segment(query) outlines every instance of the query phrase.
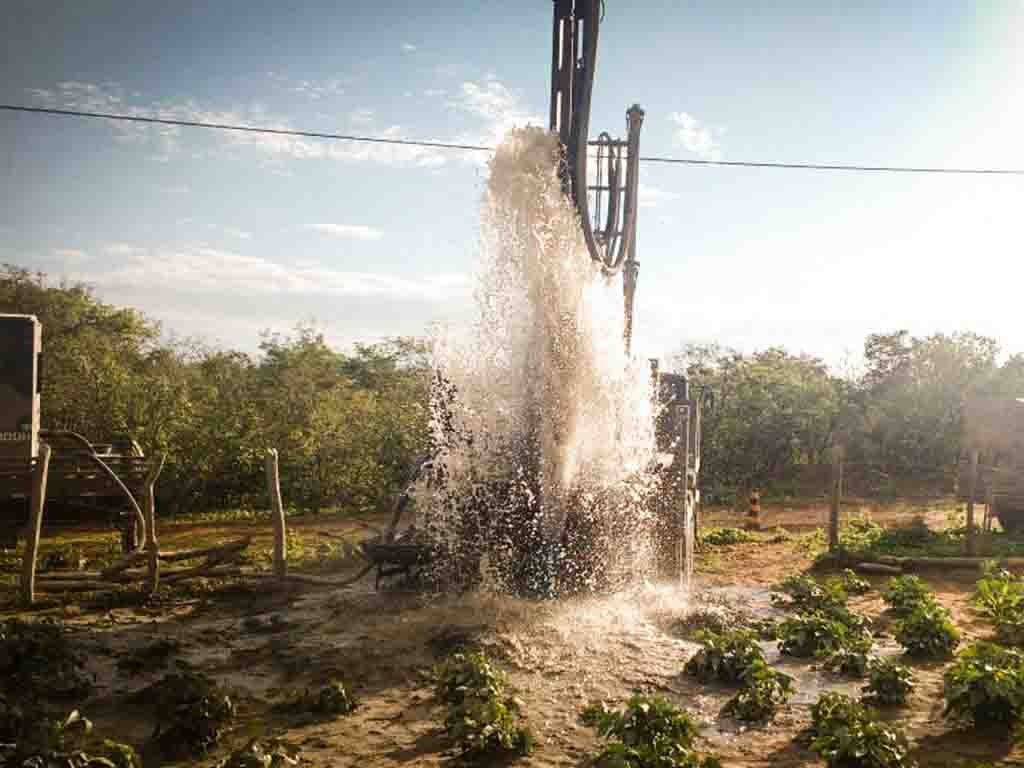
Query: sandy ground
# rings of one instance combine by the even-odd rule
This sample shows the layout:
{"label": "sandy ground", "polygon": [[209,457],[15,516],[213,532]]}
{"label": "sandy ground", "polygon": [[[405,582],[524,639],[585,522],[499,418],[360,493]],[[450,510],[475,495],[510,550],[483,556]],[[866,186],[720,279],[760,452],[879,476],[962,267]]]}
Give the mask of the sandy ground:
{"label": "sandy ground", "polygon": [[[648,585],[617,596],[539,603],[493,595],[429,596],[396,590],[375,591],[369,579],[347,590],[237,586],[171,599],[157,605],[99,609],[68,603],[40,611],[60,616],[90,650],[90,667],[100,684],[95,696],[81,707],[101,730],[133,744],[145,744],[153,729],[151,713],[130,694],[159,678],[159,672],[127,676],[116,669],[118,655],[162,637],[181,641],[181,655],[235,692],[241,717],[222,749],[199,764],[209,765],[250,738],[279,735],[301,747],[304,766],[441,766],[455,761],[442,732],[443,711],[433,703],[425,673],[455,646],[469,642],[485,648],[508,673],[524,703],[525,716],[540,740],[535,753],[517,764],[539,766],[586,766],[600,746],[592,731],[578,722],[579,709],[594,699],[622,700],[635,691],[659,692],[692,711],[704,724],[704,746],[719,754],[725,766],[798,766],[819,764],[801,743],[800,732],[808,726],[810,705],[824,688],[856,692],[860,683],[830,676],[806,662],[780,661],[772,643],[765,644],[771,660],[797,679],[798,694],[771,724],[747,728],[718,714],[732,690],[699,684],[681,673],[696,645],[680,638],[676,623],[697,605],[726,604],[759,615],[772,615],[767,588],[785,576],[808,568],[812,556],[795,541],[717,547],[700,557],[692,590],[687,595],[672,587]],[[941,718],[941,676],[945,664],[914,664],[918,685],[910,705],[887,714],[904,725],[916,746],[915,758],[924,767],[1023,758],[1024,752],[995,738],[951,732]],[[271,703],[333,676],[343,679],[360,704],[352,715],[328,722],[302,723],[271,712]],[[969,610],[970,579],[929,578],[939,601],[951,610],[967,641],[990,632]],[[766,509],[767,525],[817,525],[820,508]],[[855,608],[877,619],[876,628],[884,635],[881,599],[875,592],[854,601]],[[907,508],[875,510],[874,519],[890,522],[909,519]],[[738,514],[724,511],[706,515],[710,524],[736,524]],[[251,618],[280,617],[272,631],[253,631]],[[899,653],[893,642],[880,636],[876,650],[884,655]],[[945,512],[929,512],[936,524]]]}

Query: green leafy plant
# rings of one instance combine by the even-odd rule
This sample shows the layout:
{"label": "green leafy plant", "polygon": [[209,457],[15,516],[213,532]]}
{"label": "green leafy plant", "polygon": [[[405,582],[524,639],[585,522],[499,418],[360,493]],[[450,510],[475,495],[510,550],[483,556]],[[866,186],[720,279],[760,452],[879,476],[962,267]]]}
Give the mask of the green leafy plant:
{"label": "green leafy plant", "polygon": [[281,768],[299,764],[299,748],[278,739],[271,739],[266,741],[252,740],[243,748],[235,751],[228,757],[218,762],[214,768]]}
{"label": "green leafy plant", "polygon": [[866,676],[869,665],[869,658],[866,651],[842,648],[826,658],[824,665],[827,670],[846,676],[860,678]]}
{"label": "green leafy plant", "polygon": [[1024,718],[1024,656],[1017,650],[979,641],[960,652],[955,662],[944,674],[945,715],[965,726],[997,726],[1009,729],[1017,728]]}
{"label": "green leafy plant", "polygon": [[759,541],[759,537],[748,531],[739,528],[731,527],[723,527],[721,528],[713,528],[703,531],[701,535],[701,543],[710,546],[724,546],[755,542]]}
{"label": "green leafy plant", "polygon": [[847,568],[842,570],[839,575],[833,577],[849,595],[862,595],[871,591],[872,587],[868,581],[859,576],[851,569]]}
{"label": "green leafy plant", "polygon": [[987,563],[982,578],[977,581],[973,602],[978,611],[995,625],[997,641],[1005,644],[1016,645],[1024,644],[1024,580],[992,563]]}
{"label": "green leafy plant", "polygon": [[351,713],[355,709],[356,704],[341,681],[333,679],[318,688],[308,688],[277,706],[278,711],[312,715],[325,718],[331,718]]}
{"label": "green leafy plant", "polygon": [[142,700],[154,702],[158,722],[153,738],[166,755],[184,758],[205,753],[219,742],[227,727],[235,717],[235,706],[231,698],[210,678],[193,670],[183,669],[178,672],[169,674],[141,692]]}
{"label": "green leafy plant", "polygon": [[789,700],[793,693],[793,682],[791,677],[774,669],[763,659],[755,659],[748,665],[742,677],[743,687],[725,706],[724,712],[744,721],[760,721],[768,719],[776,712],[777,708]]}
{"label": "green leafy plant", "polygon": [[435,696],[448,707],[445,723],[448,734],[460,747],[464,754],[475,756],[498,753],[515,754],[527,754],[532,750],[533,738],[529,730],[519,724],[521,704],[518,699],[509,694],[507,681],[504,674],[490,663],[483,653],[476,652],[464,653],[460,652],[452,655],[435,672]]}
{"label": "green leafy plant", "polygon": [[960,642],[960,634],[953,623],[947,610],[935,603],[929,601],[918,605],[913,611],[897,624],[895,635],[897,641],[902,645],[909,656],[927,658],[938,658],[950,655]]}
{"label": "green leafy plant", "polygon": [[913,688],[913,675],[910,669],[903,665],[891,660],[874,659],[870,662],[868,672],[869,676],[868,683],[864,686],[863,691],[867,700],[884,705],[897,705],[904,704]]}
{"label": "green leafy plant", "polygon": [[835,693],[824,693],[812,707],[812,728],[814,736],[810,748],[830,765],[836,768],[908,768],[911,764],[908,759],[909,745],[902,731],[879,720],[877,713],[843,694]]}
{"label": "green leafy plant", "polygon": [[88,694],[92,689],[94,680],[85,672],[85,658],[68,637],[63,625],[55,621],[25,622],[16,619],[0,624],[0,682],[6,692],[27,699],[76,699]]}
{"label": "green leafy plant", "polygon": [[891,578],[882,594],[883,599],[893,612],[898,615],[908,615],[921,604],[932,602],[932,596],[926,584],[918,577],[914,575],[902,575]]}
{"label": "green leafy plant", "polygon": [[582,722],[596,729],[600,736],[612,742],[606,746],[597,759],[598,765],[620,768],[721,768],[718,759],[708,756],[700,757],[693,748],[699,730],[689,713],[676,707],[662,697],[634,695],[622,711],[610,708],[603,702],[588,706],[581,715]]}
{"label": "green leafy plant", "polygon": [[843,550],[858,552],[870,550],[884,534],[884,529],[865,515],[849,519],[843,526],[840,532],[840,540]]}
{"label": "green leafy plant", "polygon": [[705,630],[696,635],[703,646],[694,656],[689,659],[684,668],[685,673],[695,677],[705,683],[715,681],[732,683],[741,681],[746,671],[754,661],[764,661],[764,655],[755,633],[748,630],[737,629],[719,633]]}
{"label": "green leafy plant", "polygon": [[851,613],[848,623],[821,611],[810,611],[785,620],[779,626],[779,649],[782,654],[797,657],[826,658],[842,650],[867,652],[871,646],[871,635],[865,630],[863,619]]}
{"label": "green leafy plant", "polygon": [[845,606],[848,598],[847,593],[842,583],[838,581],[822,584],[809,575],[793,575],[786,578],[773,589],[789,597],[788,601],[779,594],[772,594],[772,602],[783,607],[806,611],[817,610],[832,610]]}

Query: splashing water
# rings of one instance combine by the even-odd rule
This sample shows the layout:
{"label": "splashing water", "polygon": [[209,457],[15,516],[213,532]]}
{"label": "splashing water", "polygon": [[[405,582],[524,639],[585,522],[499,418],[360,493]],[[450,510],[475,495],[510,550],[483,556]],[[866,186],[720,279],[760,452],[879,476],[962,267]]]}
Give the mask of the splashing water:
{"label": "splashing water", "polygon": [[653,395],[648,366],[629,359],[624,350],[621,281],[603,276],[588,254],[574,208],[563,194],[558,173],[558,139],[540,129],[512,131],[493,157],[482,217],[482,267],[476,291],[477,320],[468,339],[442,335],[435,340],[437,368],[432,409],[432,429],[436,455],[431,472],[417,492],[418,527],[427,531],[441,553],[435,560],[440,580],[474,585],[484,581],[500,590],[549,595],[606,588],[646,574],[652,561],[651,536],[654,522],[649,501],[656,488]]}

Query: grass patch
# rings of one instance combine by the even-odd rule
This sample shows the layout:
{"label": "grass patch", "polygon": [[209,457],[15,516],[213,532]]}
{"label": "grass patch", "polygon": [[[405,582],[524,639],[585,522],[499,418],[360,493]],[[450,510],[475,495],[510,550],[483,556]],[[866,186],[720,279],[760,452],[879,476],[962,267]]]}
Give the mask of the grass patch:
{"label": "grass patch", "polygon": [[702,545],[711,546],[725,546],[761,542],[761,537],[750,531],[733,527],[707,528],[702,532],[699,540]]}

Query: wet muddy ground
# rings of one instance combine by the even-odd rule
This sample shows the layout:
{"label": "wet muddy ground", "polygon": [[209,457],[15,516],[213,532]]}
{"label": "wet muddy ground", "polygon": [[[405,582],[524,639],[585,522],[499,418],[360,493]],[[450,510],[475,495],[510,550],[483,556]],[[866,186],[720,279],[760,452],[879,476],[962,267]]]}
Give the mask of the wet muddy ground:
{"label": "wet muddy ground", "polygon": [[[455,762],[442,730],[443,710],[432,701],[427,671],[453,649],[466,644],[483,648],[507,671],[524,704],[525,717],[539,738],[536,751],[518,764],[541,766],[586,766],[600,747],[596,736],[577,719],[583,706],[596,699],[620,701],[635,691],[658,692],[690,710],[704,725],[703,746],[719,755],[725,766],[799,766],[819,764],[800,736],[809,723],[809,707],[823,689],[856,693],[862,682],[837,677],[804,660],[780,659],[773,642],[764,643],[769,660],[797,680],[797,694],[771,723],[751,727],[721,716],[719,710],[734,691],[726,687],[702,685],[682,674],[684,664],[698,646],[684,638],[683,621],[695,609],[738,611],[763,618],[777,615],[769,599],[769,585],[811,566],[813,553],[800,539],[718,547],[700,554],[694,586],[688,595],[674,588],[648,585],[620,595],[540,603],[494,595],[432,596],[398,590],[374,591],[370,579],[345,591],[221,585],[209,592],[175,597],[160,604],[99,609],[67,603],[40,612],[60,616],[89,651],[89,664],[100,686],[83,708],[101,730],[142,746],[153,732],[152,715],[131,695],[160,677],[159,669],[128,674],[116,667],[118,658],[159,638],[173,638],[181,642],[179,655],[234,691],[241,717],[223,747],[198,764],[209,765],[250,738],[278,735],[301,747],[304,766],[441,766]],[[915,759],[924,767],[1020,760],[1024,752],[994,738],[953,732],[942,718],[941,677],[944,663],[912,664],[918,683],[909,706],[884,713],[904,726],[916,746]],[[360,704],[352,715],[325,722],[300,722],[270,711],[274,701],[332,677],[343,679]],[[950,610],[967,641],[990,633],[968,608],[972,579],[928,578],[938,600]],[[875,619],[879,655],[898,655],[899,647],[888,637],[878,590],[851,601],[854,608]],[[718,512],[715,523],[735,523],[734,513]]]}

